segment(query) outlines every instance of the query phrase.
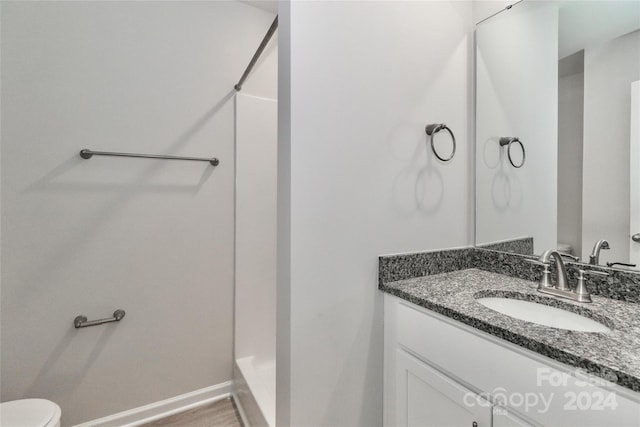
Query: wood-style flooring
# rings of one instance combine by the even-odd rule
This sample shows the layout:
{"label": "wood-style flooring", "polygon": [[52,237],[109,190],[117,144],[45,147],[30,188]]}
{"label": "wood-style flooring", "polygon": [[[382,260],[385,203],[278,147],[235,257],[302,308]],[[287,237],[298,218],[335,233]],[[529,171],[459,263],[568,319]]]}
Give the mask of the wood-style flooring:
{"label": "wood-style flooring", "polygon": [[145,424],[140,427],[243,427],[238,413],[232,398],[227,398],[212,403],[208,405],[196,408]]}

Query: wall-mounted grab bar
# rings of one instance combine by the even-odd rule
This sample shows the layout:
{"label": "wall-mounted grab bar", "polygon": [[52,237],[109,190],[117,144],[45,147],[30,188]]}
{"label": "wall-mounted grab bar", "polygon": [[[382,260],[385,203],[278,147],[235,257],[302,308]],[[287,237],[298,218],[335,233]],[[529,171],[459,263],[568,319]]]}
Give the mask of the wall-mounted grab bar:
{"label": "wall-mounted grab bar", "polygon": [[82,315],[77,316],[74,320],[74,328],[81,328],[98,325],[106,323],[115,322],[122,320],[125,316],[125,310],[119,309],[113,312],[113,317],[109,318],[95,320],[89,321],[86,316]]}
{"label": "wall-mounted grab bar", "polygon": [[[425,127],[426,134],[430,136],[430,142],[431,148],[435,156],[440,160],[444,162],[448,162],[454,157],[456,150],[456,140],[454,135],[450,128],[443,124],[430,124]],[[434,135],[442,130],[446,130],[450,134],[452,141],[452,151],[449,157],[445,158],[439,155],[434,145]]]}
{"label": "wall-mounted grab bar", "polygon": [[[501,147],[507,145],[507,152],[509,161],[514,168],[520,168],[524,165],[526,157],[526,152],[523,144],[518,137],[501,137],[499,141]],[[522,152],[522,160],[520,164],[516,165],[513,160],[511,154],[511,148],[514,143],[518,143],[520,145]]]}
{"label": "wall-mounted grab bar", "polygon": [[205,161],[210,163],[211,165],[216,166],[220,163],[218,158],[183,157],[181,156],[157,155],[128,153],[112,152],[94,151],[87,149],[82,149],[79,154],[84,159],[90,159],[93,155],[102,156],[129,157],[138,158],[163,159],[168,160],[176,160],[199,161]]}

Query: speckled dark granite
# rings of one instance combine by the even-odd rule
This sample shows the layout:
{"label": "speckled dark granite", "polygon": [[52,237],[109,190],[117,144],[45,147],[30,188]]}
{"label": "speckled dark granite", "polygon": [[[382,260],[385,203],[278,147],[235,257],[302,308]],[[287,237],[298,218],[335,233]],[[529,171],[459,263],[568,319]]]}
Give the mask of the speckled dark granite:
{"label": "speckled dark granite", "polygon": [[534,256],[525,256],[518,254],[477,248],[468,255],[471,259],[470,267],[478,268],[483,270],[532,281],[539,280],[542,271],[540,266],[528,263],[525,259],[534,260],[538,258]]}
{"label": "speckled dark granite", "polygon": [[[592,294],[627,302],[640,303],[640,272],[605,267],[565,261],[570,284],[575,285],[580,269],[600,271],[609,273],[609,277],[589,276],[586,282],[588,290]],[[537,259],[533,256],[527,256],[511,253],[476,248],[467,254],[471,261],[468,267],[473,267],[488,271],[532,281],[538,281],[542,273],[542,268],[525,262],[524,259]],[[552,268],[553,283],[556,283],[555,268]]]}
{"label": "speckled dark granite", "polygon": [[[470,268],[475,268],[536,282],[541,278],[542,268],[524,261],[526,259],[534,259],[538,257],[478,248],[461,248],[397,255],[383,256],[379,257],[379,271],[378,280],[380,286],[388,282]],[[586,282],[588,290],[592,294],[627,302],[640,303],[640,271],[633,271],[565,261],[570,284],[574,287],[577,280],[579,269],[593,270],[610,273],[608,277],[589,276]],[[552,268],[552,281],[556,284],[556,277],[555,268]]]}
{"label": "speckled dark granite", "polygon": [[520,238],[485,244],[478,245],[477,247],[489,250],[493,250],[513,253],[525,255],[533,255],[534,245],[533,241],[533,237],[524,237]]}
{"label": "speckled dark granite", "polygon": [[465,269],[472,266],[472,253],[476,250],[473,248],[462,248],[460,249],[453,249],[385,256],[379,257],[379,270],[378,279],[380,287],[385,283],[400,280],[452,271]]}
{"label": "speckled dark granite", "polygon": [[[537,283],[472,268],[464,270],[383,283],[379,286],[382,290],[523,347],[561,362],[581,369],[634,391],[640,392],[640,305],[596,296],[590,305],[544,296],[536,291]],[[612,328],[612,332],[602,333],[577,332],[548,327],[512,318],[492,310],[478,303],[476,297],[497,296],[531,300],[576,312],[599,321]]]}

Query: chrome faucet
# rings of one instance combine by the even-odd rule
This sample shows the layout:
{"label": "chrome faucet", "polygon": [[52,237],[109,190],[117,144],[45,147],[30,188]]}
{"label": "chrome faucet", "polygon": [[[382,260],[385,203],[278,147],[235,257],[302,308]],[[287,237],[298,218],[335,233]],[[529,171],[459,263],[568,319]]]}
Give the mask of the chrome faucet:
{"label": "chrome faucet", "polygon": [[594,265],[598,265],[599,263],[600,250],[606,250],[610,249],[609,242],[603,239],[601,239],[596,242],[594,246],[591,254],[589,257],[589,264]]}
{"label": "chrome faucet", "polygon": [[[608,273],[592,271],[579,270],[579,279],[575,291],[568,286],[568,279],[566,269],[561,254],[556,250],[546,250],[537,260],[525,259],[527,262],[543,266],[544,270],[537,289],[539,292],[569,299],[580,302],[591,302],[591,298],[585,284],[585,275],[591,275],[608,276]],[[555,262],[557,273],[557,285],[553,285],[551,278],[551,264],[552,258]]]}
{"label": "chrome faucet", "polygon": [[[565,266],[562,257],[558,251],[550,249],[542,253],[539,259],[539,262],[545,264],[550,264],[552,258],[554,258],[557,271],[557,289],[563,291],[570,291],[570,288],[568,286],[568,280]],[[555,288],[551,285],[550,278],[548,282],[551,288]]]}

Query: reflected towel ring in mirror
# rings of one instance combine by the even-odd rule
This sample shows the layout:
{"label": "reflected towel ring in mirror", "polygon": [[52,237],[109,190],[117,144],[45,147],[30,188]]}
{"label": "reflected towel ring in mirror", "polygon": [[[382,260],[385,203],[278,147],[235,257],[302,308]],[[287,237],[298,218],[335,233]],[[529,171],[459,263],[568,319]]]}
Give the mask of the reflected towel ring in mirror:
{"label": "reflected towel ring in mirror", "polygon": [[[454,135],[450,128],[449,128],[444,124],[431,124],[427,125],[425,129],[428,136],[430,136],[430,140],[431,148],[435,156],[440,160],[444,162],[448,162],[454,157],[456,150],[456,140]],[[450,135],[452,139],[452,150],[450,156],[446,158],[441,157],[437,152],[434,145],[434,135],[443,129],[447,131]]]}
{"label": "reflected towel ring in mirror", "polygon": [[[526,155],[525,149],[523,144],[518,137],[501,137],[499,141],[501,147],[507,145],[507,152],[509,161],[514,168],[520,168],[524,165],[525,161]],[[522,160],[520,164],[516,165],[513,160],[511,154],[511,150],[512,144],[517,142],[520,146],[522,151]]]}

